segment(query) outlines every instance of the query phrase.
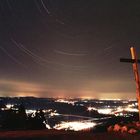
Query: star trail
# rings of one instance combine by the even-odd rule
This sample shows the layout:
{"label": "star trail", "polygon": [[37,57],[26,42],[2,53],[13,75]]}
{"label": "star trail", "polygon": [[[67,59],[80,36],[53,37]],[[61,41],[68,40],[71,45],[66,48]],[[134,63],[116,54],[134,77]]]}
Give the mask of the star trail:
{"label": "star trail", "polygon": [[140,2],[136,0],[135,1],[125,0],[106,1],[100,0],[66,0],[8,0],[0,0],[0,80],[0,96],[26,96],[49,97],[78,97],[106,99],[110,98],[135,99],[135,84],[131,65],[123,64],[118,61],[122,57],[130,58],[130,52],[129,48],[132,46],[135,47],[140,59]]}

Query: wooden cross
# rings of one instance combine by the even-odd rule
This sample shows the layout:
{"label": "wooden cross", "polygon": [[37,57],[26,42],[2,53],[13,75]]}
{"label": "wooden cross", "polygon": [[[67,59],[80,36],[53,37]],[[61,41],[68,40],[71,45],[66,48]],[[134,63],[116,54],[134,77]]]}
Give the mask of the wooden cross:
{"label": "wooden cross", "polygon": [[136,52],[134,47],[131,47],[130,50],[132,59],[122,58],[121,57],[120,62],[126,62],[134,64],[133,65],[133,67],[134,75],[136,83],[136,95],[138,103],[139,117],[139,122],[140,120],[140,82],[138,68],[138,63],[140,63],[140,60],[138,59],[137,58]]}

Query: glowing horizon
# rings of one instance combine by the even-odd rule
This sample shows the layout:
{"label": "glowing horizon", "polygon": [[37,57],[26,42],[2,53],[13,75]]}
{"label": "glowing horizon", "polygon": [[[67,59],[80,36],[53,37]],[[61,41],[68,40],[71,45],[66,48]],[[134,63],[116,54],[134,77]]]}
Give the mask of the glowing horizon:
{"label": "glowing horizon", "polygon": [[[25,97],[30,96],[37,97],[41,97],[48,98],[46,97],[59,98],[76,98],[87,99],[112,100],[117,100],[124,99],[128,100],[131,99],[136,99],[135,97],[135,93],[128,92],[127,91],[124,95],[123,92],[111,92],[104,91],[106,92],[100,91],[100,92],[91,88],[79,88],[75,90],[73,89],[64,89],[64,86],[63,88],[53,87],[56,85],[43,84],[35,82],[30,82],[15,80],[9,80],[1,79],[0,82],[0,86],[2,87],[0,90],[0,95],[1,97],[5,97],[9,96],[10,97]],[[127,96],[126,95],[127,92]]]}

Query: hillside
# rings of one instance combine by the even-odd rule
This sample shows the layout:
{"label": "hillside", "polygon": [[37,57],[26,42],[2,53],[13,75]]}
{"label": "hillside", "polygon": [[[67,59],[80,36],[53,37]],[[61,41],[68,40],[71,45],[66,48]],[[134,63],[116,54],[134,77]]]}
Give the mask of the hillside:
{"label": "hillside", "polygon": [[56,140],[78,140],[76,139],[83,140],[113,140],[139,140],[140,138],[140,134],[131,135],[126,133],[112,132],[97,133],[95,134],[91,132],[74,132],[51,130],[30,130],[26,131],[8,131],[0,132],[0,139],[3,140],[30,140],[28,139],[37,140],[39,139],[44,140],[49,140],[47,139]]}

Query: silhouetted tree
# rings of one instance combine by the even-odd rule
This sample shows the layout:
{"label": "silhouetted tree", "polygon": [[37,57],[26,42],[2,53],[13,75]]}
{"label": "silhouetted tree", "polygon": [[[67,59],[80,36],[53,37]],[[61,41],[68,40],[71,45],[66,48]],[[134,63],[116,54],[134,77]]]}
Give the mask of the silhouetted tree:
{"label": "silhouetted tree", "polygon": [[19,105],[18,110],[13,110],[12,108],[8,110],[5,111],[5,116],[4,120],[2,124],[2,128],[7,129],[26,129],[27,116],[25,112],[25,107],[23,105]]}
{"label": "silhouetted tree", "polygon": [[30,115],[28,116],[29,128],[32,129],[45,129],[46,128],[45,123],[46,121],[44,112],[41,110],[35,112],[35,116],[33,118],[32,115]]}

